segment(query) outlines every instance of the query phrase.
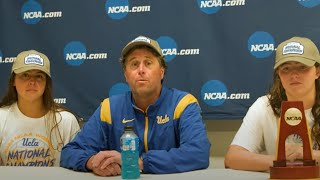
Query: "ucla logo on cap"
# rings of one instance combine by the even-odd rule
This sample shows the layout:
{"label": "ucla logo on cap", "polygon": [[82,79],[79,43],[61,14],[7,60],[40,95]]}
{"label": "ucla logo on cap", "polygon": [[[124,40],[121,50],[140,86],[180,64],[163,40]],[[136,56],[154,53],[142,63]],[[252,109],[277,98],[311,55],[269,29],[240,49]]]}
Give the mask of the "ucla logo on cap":
{"label": "ucla logo on cap", "polygon": [[43,66],[44,65],[44,61],[39,55],[35,54],[28,54],[30,55],[26,56],[24,60],[25,60],[25,64],[27,65],[32,64],[40,65]]}
{"label": "ucla logo on cap", "polygon": [[304,50],[304,46],[298,42],[289,42],[288,44],[283,47],[283,55],[290,54],[303,54]]}

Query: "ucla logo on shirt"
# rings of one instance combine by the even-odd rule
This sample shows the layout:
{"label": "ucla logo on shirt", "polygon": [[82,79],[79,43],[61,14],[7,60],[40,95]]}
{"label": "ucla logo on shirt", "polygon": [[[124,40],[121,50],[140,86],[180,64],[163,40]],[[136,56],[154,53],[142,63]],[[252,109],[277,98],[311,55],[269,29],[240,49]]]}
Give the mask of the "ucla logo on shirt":
{"label": "ucla logo on shirt", "polygon": [[51,149],[52,145],[48,138],[40,134],[26,133],[22,133],[10,139],[4,148],[4,152],[7,157],[4,161],[6,165],[11,166],[54,166],[56,161],[55,154],[55,150]]}
{"label": "ucla logo on shirt", "polygon": [[157,124],[164,124],[168,122],[169,122],[169,116],[167,114],[164,116],[159,116],[155,117],[157,118]]}
{"label": "ucla logo on shirt", "polygon": [[275,44],[274,39],[268,32],[261,31],[257,31],[250,36],[248,40],[248,49],[252,56],[256,57],[257,58],[265,58],[271,55],[274,51],[275,50],[274,45]]}

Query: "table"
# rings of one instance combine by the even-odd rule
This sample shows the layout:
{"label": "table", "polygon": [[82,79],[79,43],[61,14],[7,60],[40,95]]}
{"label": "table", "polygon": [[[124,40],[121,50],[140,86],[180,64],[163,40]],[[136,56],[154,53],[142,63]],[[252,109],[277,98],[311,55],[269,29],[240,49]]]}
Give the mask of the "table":
{"label": "table", "polygon": [[[110,180],[117,179],[121,179],[121,176],[111,177],[101,177],[97,176],[92,173],[77,172],[67,169],[60,167],[22,167],[0,166],[0,175],[1,179],[19,180],[24,179],[33,179],[54,180],[65,180],[63,179],[72,180],[91,180],[106,179]],[[201,179],[208,180],[265,180],[269,179],[269,173],[257,172],[243,171],[227,169],[215,169],[210,168],[203,170],[198,170],[189,172],[173,174],[158,175],[150,174],[141,174],[140,180],[183,180],[188,179],[203,180]]]}

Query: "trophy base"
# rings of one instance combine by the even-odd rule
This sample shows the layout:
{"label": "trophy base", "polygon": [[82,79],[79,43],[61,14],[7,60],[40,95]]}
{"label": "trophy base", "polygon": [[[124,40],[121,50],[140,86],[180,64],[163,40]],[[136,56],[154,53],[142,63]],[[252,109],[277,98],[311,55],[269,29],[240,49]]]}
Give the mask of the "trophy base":
{"label": "trophy base", "polygon": [[296,166],[278,167],[270,167],[270,179],[319,179],[320,175],[320,166],[316,165],[312,166]]}

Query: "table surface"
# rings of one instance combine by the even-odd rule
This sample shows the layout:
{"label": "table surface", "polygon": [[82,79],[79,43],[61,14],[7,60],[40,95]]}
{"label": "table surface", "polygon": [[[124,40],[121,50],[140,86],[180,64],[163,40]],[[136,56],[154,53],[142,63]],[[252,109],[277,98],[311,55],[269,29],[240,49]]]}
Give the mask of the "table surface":
{"label": "table surface", "polygon": [[[258,172],[242,171],[227,169],[224,168],[224,157],[214,157],[210,159],[210,165],[208,169],[202,170],[198,170],[189,172],[181,173],[160,175],[148,174],[141,174],[140,180],[141,179],[169,180],[174,179],[181,180],[190,179],[203,180],[201,179],[216,180],[252,180],[266,180],[270,178],[269,173]],[[24,179],[38,179],[43,178],[43,180],[62,180],[67,179],[86,180],[105,179],[106,177],[101,177],[97,176],[92,173],[77,172],[75,171],[59,167],[20,167],[4,166],[0,166],[0,175],[1,179],[19,180]],[[114,177],[107,177],[109,179],[121,179],[121,176],[116,176]]]}
{"label": "table surface", "polygon": [[[38,179],[43,178],[43,180],[61,180],[66,179],[85,180],[93,180],[106,178],[111,179],[121,179],[121,176],[107,177],[101,177],[97,176],[92,173],[78,172],[67,169],[60,167],[22,167],[2,166],[0,169],[0,175],[1,179],[19,180],[24,179]],[[269,173],[256,172],[242,171],[227,169],[217,169],[209,168],[204,170],[198,170],[189,172],[172,174],[157,175],[151,174],[141,174],[140,179],[153,179],[166,180],[173,179],[177,180],[192,179],[201,180],[199,179],[222,180],[265,180],[269,179]]]}

